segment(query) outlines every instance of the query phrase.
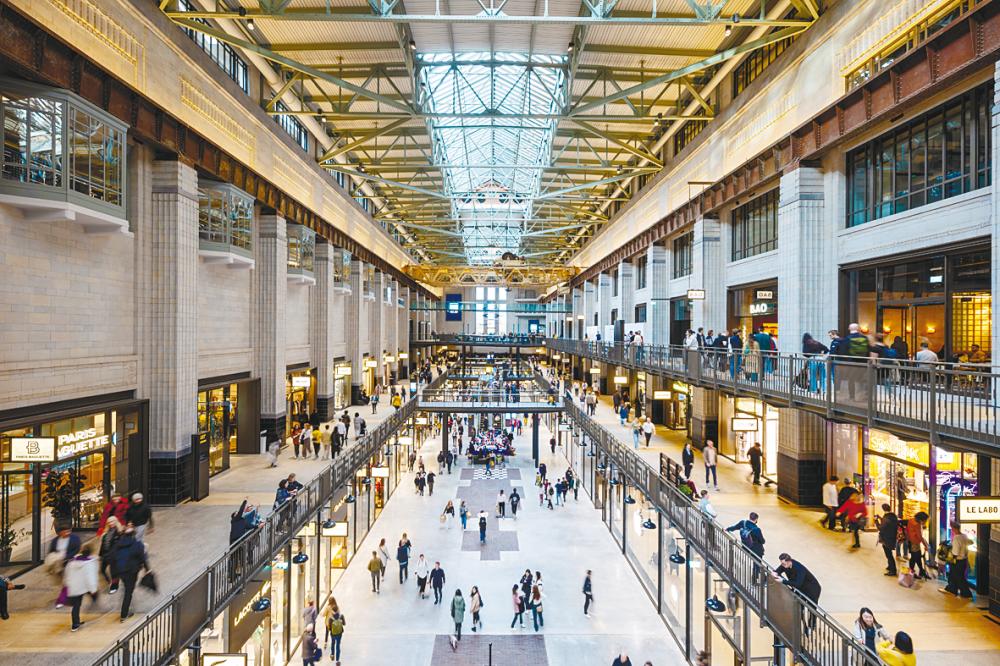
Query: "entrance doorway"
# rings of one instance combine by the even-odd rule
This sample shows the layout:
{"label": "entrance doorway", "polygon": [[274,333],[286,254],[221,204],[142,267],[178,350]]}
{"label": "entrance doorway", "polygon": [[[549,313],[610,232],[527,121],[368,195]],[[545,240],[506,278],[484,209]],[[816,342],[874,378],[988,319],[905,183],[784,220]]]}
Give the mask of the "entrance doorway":
{"label": "entrance doorway", "polygon": [[927,342],[930,350],[935,352],[943,360],[949,357],[946,349],[945,324],[945,304],[943,300],[936,300],[931,302],[898,304],[883,304],[879,306],[877,323],[878,329],[884,336],[884,340],[887,345],[892,345],[898,335],[905,344],[908,356],[912,358],[920,350],[922,342]]}

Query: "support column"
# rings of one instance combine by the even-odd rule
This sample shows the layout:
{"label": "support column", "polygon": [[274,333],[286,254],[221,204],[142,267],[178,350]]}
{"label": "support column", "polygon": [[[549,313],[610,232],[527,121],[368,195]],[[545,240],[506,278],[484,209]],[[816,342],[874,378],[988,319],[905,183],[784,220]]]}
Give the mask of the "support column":
{"label": "support column", "polygon": [[532,413],[532,455],[536,469],[539,465],[540,459],[539,449],[540,425],[539,413]]}
{"label": "support column", "polygon": [[789,408],[779,410],[777,466],[779,496],[800,505],[822,505],[822,486],[826,479],[826,421],[822,417],[803,411]]}
{"label": "support column", "polygon": [[625,330],[629,331],[629,323],[634,322],[635,288],[635,270],[633,264],[629,262],[621,262],[617,268],[618,272],[619,294],[620,303],[619,310],[619,318],[625,322]]}
{"label": "support column", "polygon": [[268,443],[284,439],[286,416],[286,301],[287,279],[287,239],[285,218],[272,212],[258,216],[258,231],[254,246],[255,268],[253,278],[253,339],[255,374],[260,378],[261,392],[260,404],[261,430],[265,431]]}
{"label": "support column", "polygon": [[352,369],[351,404],[360,404],[364,368],[363,353],[368,349],[368,337],[371,329],[361,323],[367,321],[363,289],[364,283],[364,261],[351,261],[351,269],[348,283],[351,292],[347,295],[347,316],[345,324],[345,333],[347,344],[347,358],[351,361]]}
{"label": "support column", "polygon": [[334,305],[335,294],[334,289],[334,253],[337,249],[323,238],[317,237],[317,241],[314,262],[314,274],[316,283],[311,292],[310,315],[310,343],[317,374],[316,395],[317,412],[322,421],[330,420],[333,415],[334,390],[333,335],[336,313]]}
{"label": "support column", "polygon": [[726,327],[726,292],[723,273],[724,260],[722,256],[721,239],[721,224],[717,217],[703,217],[695,221],[692,248],[692,287],[705,290],[705,299],[692,301],[691,326],[695,330],[702,326],[706,333],[710,328],[718,332]]}
{"label": "support column", "polygon": [[440,417],[442,420],[442,439],[441,450],[446,453],[449,449],[449,413],[441,413]]}
{"label": "support column", "polygon": [[648,259],[647,268],[648,272],[647,281],[650,292],[649,308],[647,314],[647,320],[649,324],[645,338],[648,343],[654,345],[669,345],[670,308],[669,291],[668,251],[664,245],[654,244],[648,248],[647,255]]}
{"label": "support column", "polygon": [[[595,283],[588,280],[583,285],[583,309],[582,313],[584,316],[584,333],[591,326],[595,325],[595,316],[599,311],[599,305],[597,301],[597,292]],[[603,331],[598,330],[602,333],[603,337]],[[600,325],[598,320],[597,325]]]}
{"label": "support column", "polygon": [[[148,162],[150,166],[140,171],[152,181],[148,212],[141,209],[135,217],[137,240],[142,259],[136,263],[139,268],[140,351],[139,396],[149,399],[149,483],[147,499],[151,504],[175,504],[191,496],[192,480],[192,440],[197,431],[197,289],[198,257],[198,182],[194,169],[178,161],[165,160]],[[147,203],[140,197],[137,206],[144,209]]]}
{"label": "support column", "polygon": [[[992,233],[991,237],[992,253],[992,293],[995,299],[1000,293],[1000,214],[1000,136],[1000,62],[995,64],[994,81],[994,103],[992,107],[992,203]],[[1000,524],[993,524],[989,530],[989,542],[987,551],[989,559],[988,572],[990,594],[989,599],[989,609],[992,614],[1000,616]],[[992,310],[992,371],[996,373],[1000,372],[1000,310],[994,302]],[[1000,460],[993,458],[991,467],[992,477],[992,495],[1000,494]],[[998,389],[995,384],[994,393]]]}
{"label": "support column", "polygon": [[610,313],[612,302],[612,277],[603,273],[598,276],[596,290],[597,294],[596,301],[596,309],[598,316],[598,325],[601,329],[602,337],[609,338],[613,336],[604,336],[604,327],[613,324],[610,318]]}
{"label": "support column", "polygon": [[[825,221],[823,172],[817,167],[804,163],[799,168],[782,176],[780,183],[780,196],[778,218],[778,350],[785,353],[800,352],[803,333],[809,332],[818,340],[826,340],[825,332],[837,327],[837,271],[833,254],[835,245],[832,226]],[[828,284],[831,288],[817,288]]]}
{"label": "support column", "polygon": [[578,335],[576,324],[576,315],[583,314],[585,318],[585,326],[586,320],[589,315],[588,302],[586,294],[589,282],[585,282],[582,288],[574,288],[572,295],[572,313],[563,317],[565,328],[565,333],[564,337],[572,339],[582,339],[582,335]]}
{"label": "support column", "polygon": [[718,445],[719,395],[717,391],[692,386],[690,397],[691,406],[690,413],[690,429],[693,446],[700,449],[704,446],[705,440],[711,440]]}

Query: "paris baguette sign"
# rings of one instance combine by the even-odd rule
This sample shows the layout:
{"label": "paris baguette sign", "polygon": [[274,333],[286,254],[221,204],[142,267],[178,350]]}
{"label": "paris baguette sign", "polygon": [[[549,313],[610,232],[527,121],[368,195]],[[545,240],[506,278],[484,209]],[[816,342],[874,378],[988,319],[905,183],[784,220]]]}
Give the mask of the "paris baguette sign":
{"label": "paris baguette sign", "polygon": [[1000,523],[1000,497],[959,497],[957,501],[957,508],[956,512],[957,520],[961,523]]}

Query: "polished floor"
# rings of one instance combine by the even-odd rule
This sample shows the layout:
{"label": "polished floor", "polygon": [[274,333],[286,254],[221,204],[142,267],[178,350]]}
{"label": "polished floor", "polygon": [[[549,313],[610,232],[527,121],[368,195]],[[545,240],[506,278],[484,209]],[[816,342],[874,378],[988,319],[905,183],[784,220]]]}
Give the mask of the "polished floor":
{"label": "polished floor", "polygon": [[[491,643],[494,664],[575,666],[611,664],[617,650],[626,649],[636,665],[649,661],[658,666],[685,663],[649,599],[586,495],[552,510],[539,507],[530,452],[530,429],[514,442],[520,452],[512,460],[505,478],[485,478],[466,463],[437,477],[433,496],[417,496],[410,477],[399,486],[333,593],[347,620],[342,656],[343,664],[392,664],[400,666],[435,664],[486,664]],[[527,568],[541,572],[544,583],[544,627],[534,632],[530,613],[525,614],[525,627],[512,629],[511,588]],[[392,550],[404,531],[413,543],[409,580],[400,585],[397,562],[390,560],[381,594],[373,594],[366,565],[381,537],[386,539]],[[412,568],[421,552],[432,563],[440,561],[446,576],[443,605],[434,605],[432,596],[420,600]],[[447,501],[466,498],[472,517],[482,508],[491,514],[486,546],[480,546],[474,518],[464,533],[458,521],[444,525],[438,519]],[[457,588],[468,602],[462,639],[453,653],[446,639],[455,632],[448,608]],[[516,519],[494,517],[498,489],[527,489]],[[468,605],[469,590],[477,585],[484,601],[481,632],[473,633]],[[595,606],[590,618],[584,616],[582,586],[586,569],[593,569]],[[553,456],[546,450],[543,457],[552,475],[564,473],[568,463],[559,451]],[[421,453],[429,469],[441,442],[429,440]],[[549,434],[542,426],[541,441],[548,442]]]}

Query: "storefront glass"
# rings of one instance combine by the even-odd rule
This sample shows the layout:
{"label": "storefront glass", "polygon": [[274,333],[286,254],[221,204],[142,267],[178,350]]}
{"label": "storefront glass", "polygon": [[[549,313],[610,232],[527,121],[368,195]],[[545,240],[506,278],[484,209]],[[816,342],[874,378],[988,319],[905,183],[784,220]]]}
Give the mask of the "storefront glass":
{"label": "storefront glass", "polygon": [[623,541],[623,513],[624,487],[622,483],[609,484],[608,510],[608,514],[610,518],[610,528],[616,542],[621,545]]}
{"label": "storefront glass", "polygon": [[351,394],[351,367],[350,363],[336,363],[334,371],[334,409],[339,410],[347,408],[350,404]]}
{"label": "storefront glass", "polygon": [[930,513],[929,444],[925,442],[908,442],[884,431],[873,429],[868,432],[867,445],[865,451],[865,482],[864,495],[875,516],[883,514],[882,505],[887,504],[901,519],[910,519],[920,511]]}
{"label": "storefront glass", "polygon": [[659,562],[659,527],[651,529],[645,526],[645,522],[648,518],[657,524],[657,515],[645,497],[638,489],[630,488],[630,493],[635,503],[625,505],[627,533],[626,544],[626,552],[641,582],[651,596],[655,599]]}
{"label": "storefront glass", "polygon": [[762,473],[765,478],[774,481],[777,476],[777,456],[779,421],[779,409],[752,398],[738,398],[722,397],[720,406],[719,431],[719,445],[721,454],[741,463],[749,463],[748,451],[755,443],[759,443],[763,452]]}
{"label": "storefront glass", "polygon": [[[662,560],[659,564],[662,570],[661,603],[661,614],[676,639],[682,641],[685,633],[687,606],[686,595],[688,567],[685,556],[684,542],[679,531],[669,525],[669,521],[664,520],[660,536],[662,543]],[[674,561],[680,558],[685,558],[685,562]],[[673,561],[671,555],[675,556]]]}
{"label": "storefront glass", "polygon": [[880,332],[901,358],[912,358],[925,342],[941,361],[989,365],[992,349],[992,330],[990,270],[990,251],[985,249],[925,256],[845,271],[848,288],[848,301],[845,313],[850,321],[859,323],[863,332]]}
{"label": "storefront glass", "polygon": [[288,417],[286,421],[286,436],[296,424],[301,425],[310,421],[311,416],[316,410],[315,376],[312,370],[302,370],[286,374],[286,413]]}
{"label": "storefront glass", "polygon": [[749,335],[760,329],[772,336],[776,349],[778,333],[778,286],[776,281],[729,289],[727,308],[727,325],[730,331],[736,329],[740,334],[741,339],[747,344]]}
{"label": "storefront glass", "polygon": [[[288,642],[288,628],[285,624],[286,612],[288,607],[287,596],[289,592],[289,568],[290,564],[286,558],[286,550],[282,550],[272,562],[271,569],[271,646],[272,664],[284,664]],[[299,613],[293,612],[293,616]]]}
{"label": "storefront glass", "polygon": [[238,426],[237,411],[239,392],[236,383],[207,389],[198,392],[198,414],[199,436],[208,441],[209,449],[209,468],[211,476],[229,468],[229,455],[237,450],[237,436]]}

